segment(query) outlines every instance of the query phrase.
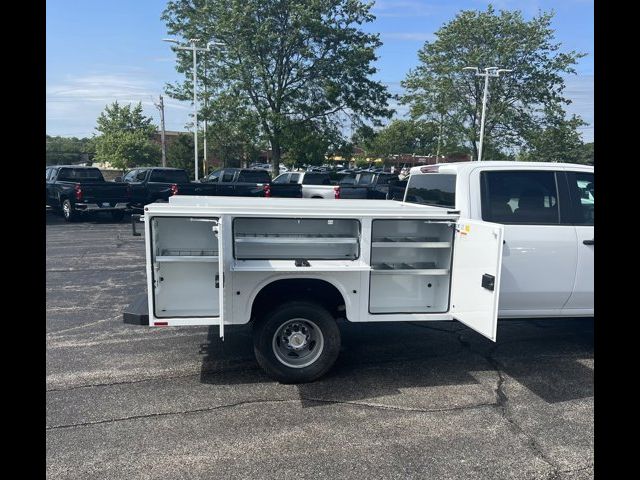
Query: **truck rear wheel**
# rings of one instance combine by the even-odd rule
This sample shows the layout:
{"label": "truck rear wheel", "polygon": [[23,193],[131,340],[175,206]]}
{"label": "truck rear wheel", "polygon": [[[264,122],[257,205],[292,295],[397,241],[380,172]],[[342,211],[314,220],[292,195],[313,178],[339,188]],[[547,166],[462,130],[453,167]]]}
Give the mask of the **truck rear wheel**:
{"label": "truck rear wheel", "polygon": [[73,222],[77,220],[78,214],[73,208],[73,206],[69,200],[65,199],[62,204],[62,213],[65,221],[69,222]]}
{"label": "truck rear wheel", "polygon": [[268,314],[263,320],[256,324],[253,335],[254,351],[258,363],[269,376],[282,383],[304,383],[314,381],[323,375],[332,367],[338,356],[340,348],[340,332],[334,319],[328,311],[319,304],[302,301],[293,301],[282,304]]}

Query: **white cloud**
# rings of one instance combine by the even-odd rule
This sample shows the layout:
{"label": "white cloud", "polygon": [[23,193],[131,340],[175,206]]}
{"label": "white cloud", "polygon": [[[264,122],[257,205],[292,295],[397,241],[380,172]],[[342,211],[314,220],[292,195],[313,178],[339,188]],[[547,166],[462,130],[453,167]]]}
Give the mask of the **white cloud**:
{"label": "white cloud", "polygon": [[[52,81],[46,85],[46,123],[47,133],[51,135],[62,135],[89,136],[95,133],[93,129],[97,118],[107,105],[117,101],[122,104],[142,103],[146,115],[151,117],[159,125],[159,113],[154,104],[163,90],[163,84],[157,80],[149,78],[138,69],[127,68],[128,72],[103,74],[94,72],[83,76],[65,78],[59,81]],[[171,130],[184,130],[184,126],[189,120],[189,114],[192,110],[191,105],[165,98],[166,129]]]}

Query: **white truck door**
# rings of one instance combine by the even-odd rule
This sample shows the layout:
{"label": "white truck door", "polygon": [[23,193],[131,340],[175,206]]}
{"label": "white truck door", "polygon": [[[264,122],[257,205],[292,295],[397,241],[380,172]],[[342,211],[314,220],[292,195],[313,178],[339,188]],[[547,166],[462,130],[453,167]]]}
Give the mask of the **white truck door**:
{"label": "white truck door", "polygon": [[502,225],[467,219],[460,219],[457,223],[454,244],[452,271],[451,302],[450,311],[455,319],[493,341],[496,341],[497,319],[504,230]]}
{"label": "white truck door", "polygon": [[515,167],[490,167],[478,166],[469,179],[470,185],[477,193],[473,196],[471,217],[504,225],[504,239],[502,275],[500,298],[500,315],[505,317],[540,316],[557,316],[573,291],[577,261],[576,231],[572,224],[560,215],[560,208],[564,208],[558,187],[564,173],[556,170]]}
{"label": "white truck door", "polygon": [[594,308],[594,172],[567,172],[571,197],[577,241],[578,260],[574,286],[572,294],[563,308],[563,312],[569,314],[574,313],[579,310],[581,314],[592,313]]}

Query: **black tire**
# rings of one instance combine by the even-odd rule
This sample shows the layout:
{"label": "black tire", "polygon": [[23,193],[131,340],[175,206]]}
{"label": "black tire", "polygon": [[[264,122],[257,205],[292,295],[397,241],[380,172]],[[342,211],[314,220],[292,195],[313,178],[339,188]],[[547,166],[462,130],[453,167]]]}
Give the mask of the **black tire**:
{"label": "black tire", "polygon": [[[280,305],[255,324],[253,335],[254,353],[258,363],[271,378],[286,384],[311,382],[323,376],[334,364],[339,354],[341,341],[340,332],[335,320],[325,308],[318,304],[305,301],[292,301]],[[298,319],[316,335],[320,334],[322,341],[319,354],[309,349],[312,364],[294,367],[286,365],[283,361],[278,358],[277,347],[280,337],[275,334],[285,325],[298,321],[293,319]],[[279,351],[284,350],[284,343]]]}
{"label": "black tire", "polygon": [[78,212],[74,210],[73,206],[69,200],[65,199],[62,203],[62,216],[66,222],[75,222],[79,216]]}
{"label": "black tire", "polygon": [[123,210],[113,210],[115,211],[111,211],[111,216],[113,220],[118,222],[123,220],[125,213]]}

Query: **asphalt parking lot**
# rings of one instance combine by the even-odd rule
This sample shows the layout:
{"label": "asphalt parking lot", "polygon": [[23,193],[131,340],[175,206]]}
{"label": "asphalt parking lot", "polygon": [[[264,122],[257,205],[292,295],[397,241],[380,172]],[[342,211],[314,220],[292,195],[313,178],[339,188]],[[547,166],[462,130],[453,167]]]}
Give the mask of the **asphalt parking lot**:
{"label": "asphalt parking lot", "polygon": [[318,382],[298,386],[277,384],[264,375],[253,358],[249,328],[230,328],[222,344],[216,328],[153,329],[122,324],[121,312],[133,296],[144,292],[144,237],[132,237],[128,222],[114,223],[107,218],[66,225],[59,216],[47,214],[47,479],[148,479],[310,478],[371,479],[414,478],[443,479],[593,479],[593,319],[501,321],[496,344],[456,322],[445,322],[362,325],[342,323],[343,351],[331,373]]}

